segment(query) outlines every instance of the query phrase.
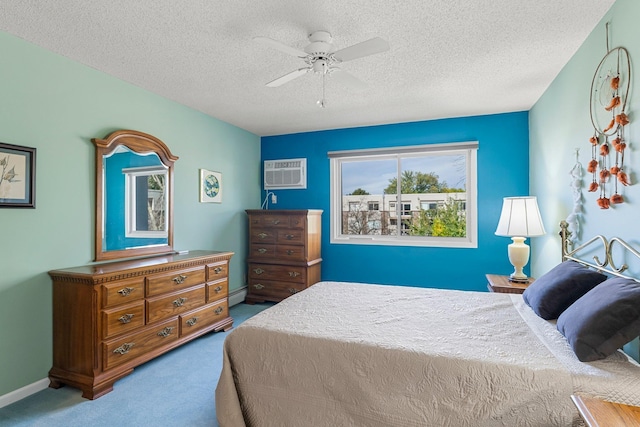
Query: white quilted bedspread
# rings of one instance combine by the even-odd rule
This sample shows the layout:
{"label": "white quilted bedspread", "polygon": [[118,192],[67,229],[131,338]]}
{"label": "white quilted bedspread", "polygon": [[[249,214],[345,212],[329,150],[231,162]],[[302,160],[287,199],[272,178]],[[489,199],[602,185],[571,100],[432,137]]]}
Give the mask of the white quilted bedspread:
{"label": "white quilted bedspread", "polygon": [[332,282],[322,282],[258,314],[235,329],[225,340],[223,370],[216,391],[216,411],[221,427],[389,426],[569,426],[578,424],[578,416],[569,396],[575,392],[636,404],[640,404],[640,367],[620,353],[604,361],[587,364],[579,362],[553,324],[536,317],[518,295]]}

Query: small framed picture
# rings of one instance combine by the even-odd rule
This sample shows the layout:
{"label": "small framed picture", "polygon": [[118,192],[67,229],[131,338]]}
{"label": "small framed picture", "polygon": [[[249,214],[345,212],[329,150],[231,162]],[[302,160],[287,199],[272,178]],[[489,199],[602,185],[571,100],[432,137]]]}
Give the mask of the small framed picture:
{"label": "small framed picture", "polygon": [[205,203],[221,203],[222,199],[222,174],[218,172],[215,172],[204,169],[200,169],[200,202]]}
{"label": "small framed picture", "polygon": [[35,208],[35,168],[36,148],[0,143],[0,208],[12,207],[27,208]]}

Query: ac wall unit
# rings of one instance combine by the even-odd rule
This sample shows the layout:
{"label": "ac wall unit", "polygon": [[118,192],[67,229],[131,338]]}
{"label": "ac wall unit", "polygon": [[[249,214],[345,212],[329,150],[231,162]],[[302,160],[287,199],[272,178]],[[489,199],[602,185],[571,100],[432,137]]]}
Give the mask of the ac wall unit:
{"label": "ac wall unit", "polygon": [[264,190],[283,189],[307,189],[306,158],[298,158],[296,159],[264,160]]}

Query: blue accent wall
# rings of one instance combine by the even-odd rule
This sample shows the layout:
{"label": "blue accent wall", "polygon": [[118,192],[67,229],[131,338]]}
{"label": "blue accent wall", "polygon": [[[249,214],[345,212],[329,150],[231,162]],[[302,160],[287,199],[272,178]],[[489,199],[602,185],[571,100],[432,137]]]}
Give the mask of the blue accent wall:
{"label": "blue accent wall", "polygon": [[[346,281],[470,290],[486,290],[485,274],[510,274],[513,270],[507,258],[507,245],[511,242],[509,238],[494,235],[504,197],[527,195],[529,167],[528,111],[512,113],[332,130],[265,137],[261,138],[261,160],[307,157],[307,190],[276,190],[277,204],[268,206],[273,209],[323,209],[322,280]],[[330,165],[327,153],[331,151],[457,142],[478,141],[478,248],[448,248],[330,244]]]}

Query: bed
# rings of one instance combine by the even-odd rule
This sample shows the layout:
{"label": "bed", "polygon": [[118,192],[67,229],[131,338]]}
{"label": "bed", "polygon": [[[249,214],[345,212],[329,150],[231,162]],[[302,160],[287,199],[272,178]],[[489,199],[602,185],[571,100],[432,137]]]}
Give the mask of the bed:
{"label": "bed", "polygon": [[[507,426],[563,426],[580,425],[579,415],[570,398],[572,394],[597,397],[640,406],[640,365],[619,349],[597,361],[581,362],[570,339],[559,332],[562,319],[573,307],[566,308],[558,320],[545,320],[536,313],[522,295],[336,282],[320,282],[249,319],[229,334],[224,343],[223,368],[216,391],[216,412],[221,427],[260,426]],[[608,270],[606,275],[618,278],[624,275],[606,255],[602,263],[598,257],[590,269]],[[611,254],[611,241],[599,237],[607,254]],[[574,251],[563,253],[567,262],[575,262]]]}

